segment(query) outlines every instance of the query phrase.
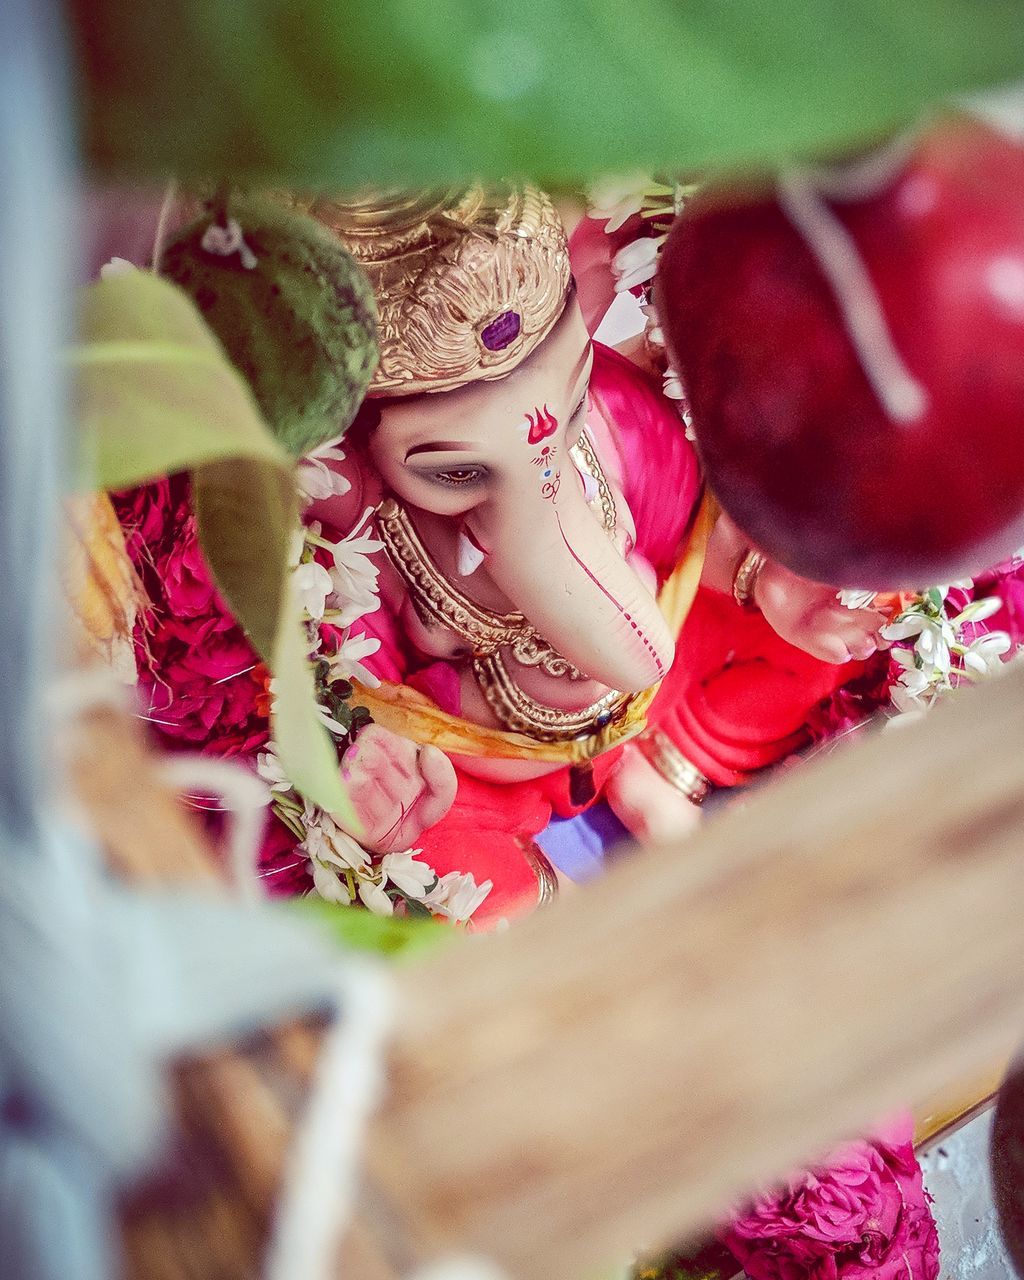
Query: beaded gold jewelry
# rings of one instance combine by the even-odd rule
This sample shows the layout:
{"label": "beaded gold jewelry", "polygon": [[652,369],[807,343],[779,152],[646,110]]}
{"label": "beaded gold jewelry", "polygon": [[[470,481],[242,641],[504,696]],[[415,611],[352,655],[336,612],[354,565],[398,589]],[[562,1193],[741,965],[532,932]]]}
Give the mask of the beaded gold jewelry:
{"label": "beaded gold jewelry", "polygon": [[753,595],[758,576],[766,563],[766,557],[761,553],[752,549],[747,551],[738,566],[733,580],[732,589],[733,596],[737,604],[745,608],[754,607]]}
{"label": "beaded gold jewelry", "polygon": [[496,652],[490,656],[473,660],[473,670],[477,683],[498,720],[507,728],[542,741],[564,741],[596,733],[623,715],[634,695],[628,695],[612,690],[596,702],[578,710],[559,708],[540,703],[524,692],[511,678],[500,653]]}
{"label": "beaded gold jewelry", "polygon": [[697,806],[702,805],[714,786],[662,731],[650,728],[637,741],[637,745],[654,770],[687,799]]}

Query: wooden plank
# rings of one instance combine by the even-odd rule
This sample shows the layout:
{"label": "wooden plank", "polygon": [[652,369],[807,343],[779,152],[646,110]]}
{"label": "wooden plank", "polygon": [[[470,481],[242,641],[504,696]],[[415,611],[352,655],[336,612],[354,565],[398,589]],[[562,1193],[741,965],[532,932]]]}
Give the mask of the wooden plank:
{"label": "wooden plank", "polygon": [[374,1178],[394,1191],[409,1221],[443,1239],[488,1254],[524,1280],[567,1277],[698,1230],[757,1179],[812,1157],[889,1109],[986,1072],[1024,1033],[1024,674],[1019,670],[934,712],[924,724],[882,734],[809,765],[712,822],[688,844],[639,855],[596,884],[497,939],[473,939],[405,972],[391,1095],[373,1136]]}

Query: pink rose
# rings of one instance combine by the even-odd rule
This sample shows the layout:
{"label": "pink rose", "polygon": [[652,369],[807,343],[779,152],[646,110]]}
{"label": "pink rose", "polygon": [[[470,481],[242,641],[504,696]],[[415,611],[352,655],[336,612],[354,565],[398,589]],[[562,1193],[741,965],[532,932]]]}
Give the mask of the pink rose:
{"label": "pink rose", "polygon": [[911,1141],[912,1121],[900,1116],[883,1136],[847,1144],[834,1153],[827,1165],[791,1178],[783,1191],[762,1197],[722,1230],[720,1237],[752,1280],[935,1280],[938,1274],[938,1241]]}

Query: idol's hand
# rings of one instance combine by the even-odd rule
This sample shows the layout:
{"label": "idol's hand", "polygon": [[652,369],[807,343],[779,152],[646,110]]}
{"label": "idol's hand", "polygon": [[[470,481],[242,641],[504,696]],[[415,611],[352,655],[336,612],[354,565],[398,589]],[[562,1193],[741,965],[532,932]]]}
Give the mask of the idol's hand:
{"label": "idol's hand", "polygon": [[420,835],[445,816],[454,801],[457,784],[454,768],[446,756],[436,747],[419,745],[372,723],[360,731],[354,745],[344,754],[341,773],[362,829],[351,833],[369,850],[380,853],[407,849],[415,845]]}
{"label": "idol's hand", "polygon": [[883,643],[879,631],[888,620],[886,615],[873,608],[847,608],[837,597],[837,589],[799,577],[775,561],[768,561],[761,570],[754,585],[753,598],[768,622],[783,639],[824,662],[835,664],[868,659]]}
{"label": "idol's hand", "polygon": [[700,809],[657,772],[634,743],[625,746],[618,764],[606,784],[605,797],[616,816],[642,844],[651,844],[678,840],[694,831],[701,822]]}

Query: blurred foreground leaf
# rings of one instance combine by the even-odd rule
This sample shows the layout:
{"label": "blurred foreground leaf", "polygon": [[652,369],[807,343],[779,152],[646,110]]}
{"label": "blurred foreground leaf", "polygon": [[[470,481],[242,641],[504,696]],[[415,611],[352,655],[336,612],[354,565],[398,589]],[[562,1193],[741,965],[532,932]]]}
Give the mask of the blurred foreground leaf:
{"label": "blurred foreground leaf", "polygon": [[220,591],[276,680],[275,739],[285,772],[302,794],[348,823],[354,818],[340,775],[335,748],[317,713],[312,669],[302,640],[298,606],[290,589],[289,543],[299,524],[292,461],[265,426],[248,388],[189,299],[177,287],[144,271],[132,271],[85,288],[80,315],[80,342],[70,356],[75,378],[75,413],[86,470],[83,487],[120,489],[185,469],[191,470],[202,549]]}
{"label": "blurred foreground leaf", "polygon": [[70,9],[78,50],[87,156],[96,168],[125,175],[212,174],[341,189],[368,183],[423,183],[469,175],[562,179],[640,167],[682,169],[771,163],[787,156],[849,145],[900,124],[940,97],[1024,76],[1024,22],[1020,0],[579,0],[253,0],[71,0]]}
{"label": "blurred foreground leaf", "polygon": [[314,894],[288,903],[287,908],[321,924],[342,944],[360,950],[404,958],[410,957],[432,949],[459,936],[459,932],[448,925],[429,918],[401,917],[379,917],[359,907],[347,907],[329,903]]}

